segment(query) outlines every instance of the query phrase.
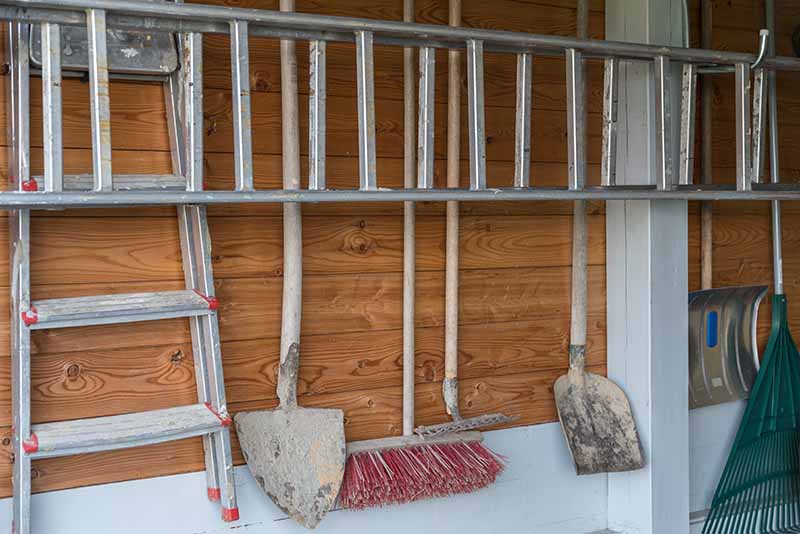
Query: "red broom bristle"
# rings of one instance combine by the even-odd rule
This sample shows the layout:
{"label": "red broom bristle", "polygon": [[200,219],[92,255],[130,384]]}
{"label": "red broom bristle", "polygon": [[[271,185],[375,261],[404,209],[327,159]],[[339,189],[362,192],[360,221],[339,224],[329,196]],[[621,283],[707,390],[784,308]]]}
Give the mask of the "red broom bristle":
{"label": "red broom bristle", "polygon": [[350,456],[346,463],[344,480],[339,495],[339,506],[355,509],[411,502],[423,499],[472,492],[490,485],[505,468],[504,459],[479,442],[455,443],[417,446],[357,453]]}

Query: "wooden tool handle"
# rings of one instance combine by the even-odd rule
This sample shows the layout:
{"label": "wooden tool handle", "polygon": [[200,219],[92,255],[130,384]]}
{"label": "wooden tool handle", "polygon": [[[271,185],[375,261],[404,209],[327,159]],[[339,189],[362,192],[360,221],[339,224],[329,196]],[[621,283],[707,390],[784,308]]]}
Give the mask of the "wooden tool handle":
{"label": "wooden tool handle", "polygon": [[570,341],[571,345],[582,346],[586,344],[587,310],[587,229],[585,201],[579,200],[574,203],[573,224],[572,280],[572,299],[571,322]]}
{"label": "wooden tool handle", "polygon": [[[403,436],[412,436],[415,423],[415,254],[415,203],[410,201],[404,203],[403,283]],[[415,124],[415,77],[414,48],[404,47],[404,188],[414,188],[416,184],[416,176],[415,151],[416,147]],[[404,0],[404,8],[403,21],[414,22],[414,0]]]}
{"label": "wooden tool handle", "polygon": [[[302,222],[301,205],[297,203],[283,203],[284,262],[281,339],[281,356],[288,354],[291,344],[299,344],[302,306]],[[282,136],[282,151],[283,185],[284,189],[300,189],[300,165],[297,78],[297,64],[294,40],[281,40],[280,45],[281,70]],[[294,0],[280,0],[281,11],[294,11]]]}
{"label": "wooden tool handle", "polygon": [[299,344],[292,343],[285,354],[282,354],[279,370],[277,387],[276,389],[281,408],[294,408],[297,404],[297,384],[299,372]]}
{"label": "wooden tool handle", "polygon": [[[455,419],[460,418],[458,403],[458,316],[459,256],[459,203],[451,200],[447,205],[445,315],[445,377],[443,383],[443,394],[448,414]],[[449,50],[447,154],[447,188],[458,188],[460,184],[460,154],[461,72],[460,52],[456,50]],[[449,0],[449,26],[459,26],[461,22],[461,0]]]}

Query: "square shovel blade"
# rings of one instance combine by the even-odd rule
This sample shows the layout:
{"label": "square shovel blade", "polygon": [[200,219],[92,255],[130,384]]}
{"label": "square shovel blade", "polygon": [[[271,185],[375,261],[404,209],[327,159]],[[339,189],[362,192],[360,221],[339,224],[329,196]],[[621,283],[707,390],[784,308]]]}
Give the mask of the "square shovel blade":
{"label": "square shovel blade", "polygon": [[566,375],[562,375],[555,383],[554,390],[557,409],[562,428],[578,475],[637,470],[645,465],[645,460],[635,423],[627,397],[620,387],[607,378],[592,373],[571,371]]}
{"label": "square shovel blade", "polygon": [[238,413],[235,417],[235,424],[241,448],[251,473],[262,488],[278,507],[293,519],[309,529],[314,529],[335,503],[344,475],[346,452],[342,410],[333,409],[310,409],[298,407]]}

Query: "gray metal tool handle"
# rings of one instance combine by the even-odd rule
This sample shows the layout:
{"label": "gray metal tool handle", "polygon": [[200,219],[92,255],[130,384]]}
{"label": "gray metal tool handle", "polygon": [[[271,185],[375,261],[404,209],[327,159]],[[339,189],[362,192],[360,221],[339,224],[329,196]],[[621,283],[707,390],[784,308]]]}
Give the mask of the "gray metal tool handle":
{"label": "gray metal tool handle", "polygon": [[[777,98],[776,75],[774,70],[770,70],[768,76],[769,95],[768,99],[770,135],[770,157],[771,179],[772,183],[780,183],[779,140],[779,134],[777,108]],[[779,201],[772,201],[772,230],[774,289],[775,294],[784,294],[783,279],[781,233],[781,210]],[[769,56],[775,56],[775,9],[774,0],[766,0],[766,23],[769,34]]]}
{"label": "gray metal tool handle", "polygon": [[293,342],[281,360],[279,368],[277,387],[276,389],[281,408],[292,408],[297,406],[297,384],[299,372],[299,344]]}

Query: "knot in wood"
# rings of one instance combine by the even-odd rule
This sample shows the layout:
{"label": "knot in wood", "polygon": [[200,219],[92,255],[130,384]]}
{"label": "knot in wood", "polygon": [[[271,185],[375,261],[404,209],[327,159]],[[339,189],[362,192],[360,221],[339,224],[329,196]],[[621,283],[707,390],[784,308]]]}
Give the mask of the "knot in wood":
{"label": "knot in wood", "polygon": [[182,362],[183,356],[182,352],[181,350],[177,350],[171,355],[170,359],[171,363],[175,364],[179,364]]}
{"label": "knot in wood", "polygon": [[73,379],[79,376],[81,372],[81,368],[79,364],[73,363],[68,366],[66,371],[67,377]]}

